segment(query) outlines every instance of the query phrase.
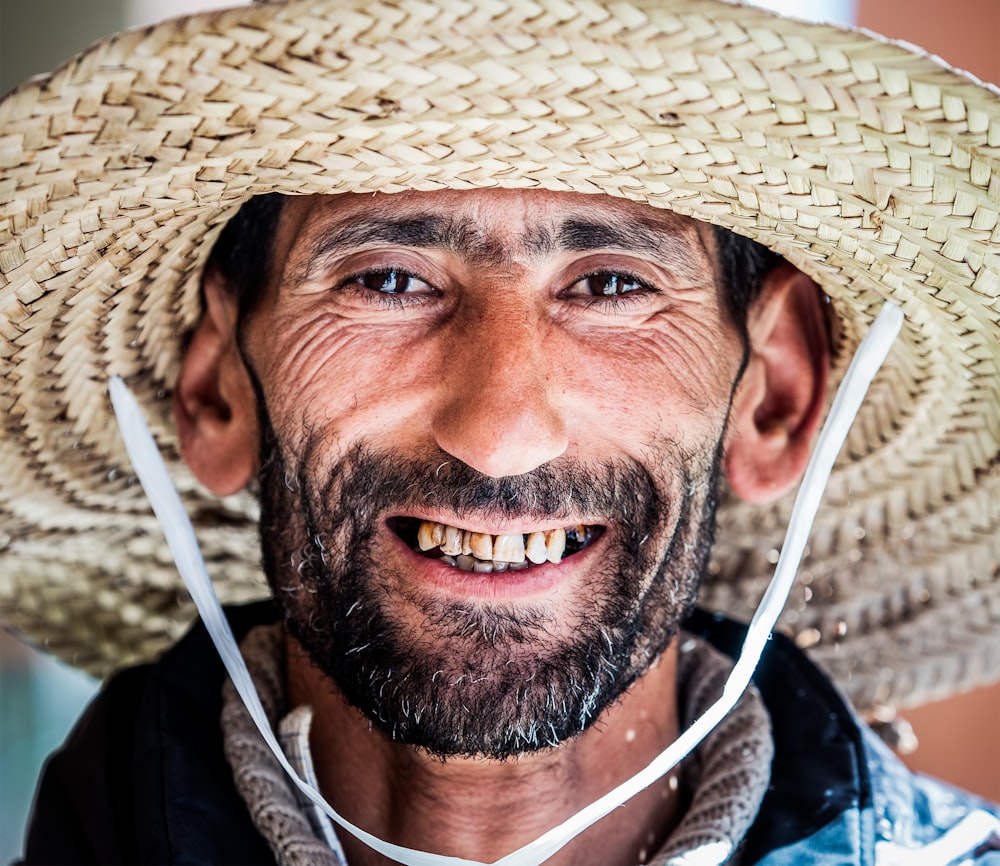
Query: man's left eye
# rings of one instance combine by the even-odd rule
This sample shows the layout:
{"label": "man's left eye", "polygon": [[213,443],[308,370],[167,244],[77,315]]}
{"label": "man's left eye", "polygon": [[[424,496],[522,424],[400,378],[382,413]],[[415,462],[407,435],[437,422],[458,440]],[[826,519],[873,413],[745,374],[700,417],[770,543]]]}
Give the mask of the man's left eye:
{"label": "man's left eye", "polygon": [[574,296],[599,297],[619,297],[630,293],[649,289],[648,285],[636,278],[626,274],[610,272],[603,272],[589,275],[579,280],[571,286],[567,294]]}

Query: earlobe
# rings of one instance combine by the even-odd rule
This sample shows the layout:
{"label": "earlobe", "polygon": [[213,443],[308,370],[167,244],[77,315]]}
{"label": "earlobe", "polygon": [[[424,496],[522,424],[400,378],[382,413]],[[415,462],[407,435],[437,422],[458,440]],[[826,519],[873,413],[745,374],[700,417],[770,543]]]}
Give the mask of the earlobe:
{"label": "earlobe", "polygon": [[191,338],[173,396],[173,410],[183,458],[197,479],[216,495],[228,495],[243,489],[256,473],[258,440],[256,406],[253,389],[236,341],[236,301],[226,287],[221,274],[211,268],[206,271],[203,282],[205,311]]}
{"label": "earlobe", "polygon": [[819,290],[809,278],[790,265],[783,263],[766,275],[761,293],[748,315],[749,359],[734,400],[724,467],[732,490],[744,500],[759,503],[772,501],[796,485],[804,471],[821,420],[826,398],[829,346]]}

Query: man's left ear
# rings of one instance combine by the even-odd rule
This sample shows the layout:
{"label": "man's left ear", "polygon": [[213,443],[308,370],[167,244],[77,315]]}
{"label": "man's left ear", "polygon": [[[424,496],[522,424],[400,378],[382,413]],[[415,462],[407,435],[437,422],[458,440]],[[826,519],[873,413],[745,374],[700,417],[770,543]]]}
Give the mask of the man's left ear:
{"label": "man's left ear", "polygon": [[731,489],[744,500],[756,503],[772,501],[796,485],[803,474],[821,421],[826,398],[830,352],[820,293],[814,282],[791,265],[783,262],[765,276],[760,294],[749,310],[747,326],[749,346],[748,364],[734,398],[724,464]]}

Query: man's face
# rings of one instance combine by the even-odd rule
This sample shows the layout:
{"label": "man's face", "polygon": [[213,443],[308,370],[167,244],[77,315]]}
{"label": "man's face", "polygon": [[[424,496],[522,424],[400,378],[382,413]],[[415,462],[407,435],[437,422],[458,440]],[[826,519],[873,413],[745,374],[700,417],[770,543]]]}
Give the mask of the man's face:
{"label": "man's face", "polygon": [[709,231],[674,215],[609,197],[512,192],[444,193],[292,198],[282,214],[272,278],[259,304],[241,325],[242,351],[262,405],[261,528],[265,569],[292,632],[348,699],[390,736],[441,755],[481,754],[497,758],[554,744],[586,728],[665,649],[693,600],[711,548],[719,459],[744,348],[719,304]]}

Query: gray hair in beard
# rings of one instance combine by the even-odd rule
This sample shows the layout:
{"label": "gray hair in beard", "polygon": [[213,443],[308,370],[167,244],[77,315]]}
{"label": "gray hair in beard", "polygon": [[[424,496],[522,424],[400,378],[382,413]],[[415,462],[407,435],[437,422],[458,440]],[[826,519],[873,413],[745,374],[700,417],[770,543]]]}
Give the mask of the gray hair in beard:
{"label": "gray hair in beard", "polygon": [[[261,536],[264,568],[289,630],[348,701],[389,737],[442,757],[479,755],[498,759],[553,746],[585,730],[667,647],[693,604],[713,542],[721,448],[718,442],[698,455],[686,456],[664,443],[652,461],[658,475],[637,461],[608,461],[596,467],[548,464],[515,478],[489,478],[443,453],[417,459],[359,444],[332,465],[324,468],[319,455],[332,450],[319,436],[310,436],[297,460],[284,456],[269,418],[262,411]],[[444,602],[381,566],[372,543],[385,515],[404,514],[419,506],[516,519],[551,520],[578,514],[605,515],[609,537],[602,579],[574,598],[567,638],[555,635],[555,613],[542,603]],[[418,633],[394,615],[402,603],[419,612],[423,620]]]}

